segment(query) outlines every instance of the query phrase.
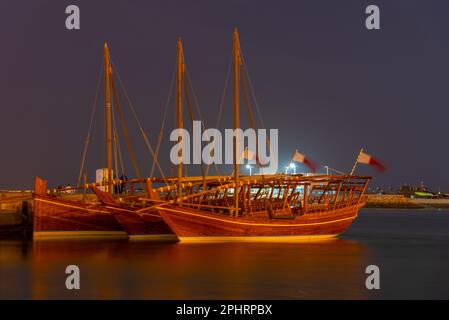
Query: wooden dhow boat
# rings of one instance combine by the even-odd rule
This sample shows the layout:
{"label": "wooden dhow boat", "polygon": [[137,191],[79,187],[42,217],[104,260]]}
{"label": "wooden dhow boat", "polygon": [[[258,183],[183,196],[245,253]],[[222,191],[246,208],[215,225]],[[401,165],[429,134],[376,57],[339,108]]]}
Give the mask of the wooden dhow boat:
{"label": "wooden dhow boat", "polygon": [[[36,176],[35,180],[34,205],[33,240],[98,239],[118,239],[164,241],[177,241],[176,236],[161,218],[155,209],[145,207],[145,204],[137,199],[146,193],[141,193],[131,196],[119,198],[115,198],[110,194],[99,189],[100,185],[93,183],[88,185],[89,189],[94,193],[95,197],[87,201],[83,200],[81,195],[75,195],[60,194],[54,190],[47,190],[46,181]],[[137,184],[140,180],[129,181],[131,185]],[[160,188],[158,192],[165,192],[164,188]],[[126,203],[133,199],[137,200],[132,203]]]}
{"label": "wooden dhow boat", "polygon": [[[333,238],[344,232],[357,216],[359,209],[367,202],[364,193],[371,178],[348,175],[313,175],[309,176],[281,174],[276,175],[243,176],[239,175],[237,139],[234,139],[234,167],[233,182],[216,185],[209,184],[195,193],[188,193],[179,188],[178,197],[170,202],[155,206],[160,215],[181,241],[290,241]],[[240,128],[239,109],[240,69],[244,61],[241,55],[239,37],[235,29],[233,46],[234,60],[234,129]],[[181,180],[182,165],[178,165],[179,184]],[[160,201],[158,194],[150,194],[153,200]]]}
{"label": "wooden dhow boat", "polygon": [[[330,176],[326,175],[308,176],[274,175],[270,176],[241,177],[237,185],[233,182],[221,185],[199,194],[187,195],[180,198],[175,203],[158,207],[158,211],[164,220],[176,234],[181,241],[289,241],[326,239],[335,237],[344,232],[357,216],[359,210],[366,202],[365,190],[371,177],[345,176]],[[235,189],[239,193],[238,214],[235,213]]]}
{"label": "wooden dhow boat", "polygon": [[93,201],[85,202],[81,200],[73,200],[73,197],[69,197],[55,193],[49,193],[46,186],[46,181],[38,177],[35,178],[34,211],[33,240],[55,240],[78,239],[127,239],[128,236],[126,232],[111,212],[102,206],[99,202],[95,204]]}
{"label": "wooden dhow boat", "polygon": [[[113,125],[114,118],[111,97],[111,89],[114,96],[115,107],[119,115],[122,113],[114,81],[108,46],[105,43],[104,50],[105,115],[107,132],[107,161],[108,165],[102,182],[95,184],[84,183],[84,187],[68,187],[60,189],[47,189],[47,182],[39,177],[35,177],[35,191],[33,195],[34,205],[34,216],[33,239],[38,240],[67,239],[124,239],[151,240],[176,240],[176,237],[155,210],[144,209],[144,213],[139,212],[146,204],[136,199],[143,194],[134,194],[133,187],[139,181],[145,181],[140,178],[130,182],[132,191],[127,192],[125,181],[120,180],[117,175],[118,171],[118,161],[122,159],[117,159],[117,142],[118,134]],[[88,133],[78,185],[82,174],[90,132]],[[126,125],[121,123],[124,137],[128,140]],[[113,176],[113,154],[115,159],[116,177]],[[86,195],[88,188],[92,191],[93,195]],[[124,190],[126,194],[119,194],[117,190]],[[84,194],[74,194],[81,189]],[[131,158],[135,161],[135,156]]]}
{"label": "wooden dhow boat", "polygon": [[[171,241],[177,240],[176,236],[160,216],[156,207],[166,205],[176,205],[179,194],[189,195],[213,188],[218,185],[231,181],[233,177],[217,176],[185,177],[182,173],[182,164],[178,169],[178,178],[165,177],[147,137],[139,124],[145,142],[161,174],[162,178],[141,178],[132,146],[129,141],[126,125],[122,118],[122,111],[113,77],[113,71],[108,48],[106,44],[104,48],[105,92],[105,114],[107,133],[106,147],[108,164],[103,180],[98,183],[85,183],[80,187],[68,187],[61,189],[48,189],[46,180],[35,177],[34,208],[34,240],[63,239],[117,239]],[[113,176],[114,168],[118,172],[118,162],[122,163],[122,158],[117,150],[118,135],[114,123],[114,117],[111,98],[111,91],[125,140],[137,178],[128,180]],[[181,40],[179,38],[177,49],[177,93],[176,102],[177,108],[178,128],[182,128],[182,96],[184,92],[192,116],[189,95],[183,89],[189,85],[185,73],[185,65]],[[83,171],[87,147],[91,131],[88,132],[83,158],[77,184],[79,185]],[[154,189],[153,184],[163,185]]]}
{"label": "wooden dhow boat", "polygon": [[[364,194],[370,178],[350,175],[325,175],[311,176],[280,174],[254,176],[250,177],[239,175],[236,138],[234,145],[234,172],[232,176],[208,176],[201,167],[202,177],[187,177],[183,175],[183,165],[178,163],[178,177],[170,178],[160,178],[141,178],[125,181],[113,176],[112,156],[113,150],[112,142],[110,84],[116,96],[107,46],[105,46],[105,90],[106,104],[108,165],[106,177],[102,183],[84,184],[84,198],[87,188],[95,194],[94,201],[76,200],[66,196],[61,197],[47,189],[45,180],[36,178],[34,199],[35,203],[35,239],[83,237],[152,239],[167,240],[175,238],[185,241],[221,241],[225,240],[252,241],[257,240],[282,241],[332,238],[344,232],[357,216],[358,210],[367,202]],[[234,31],[234,129],[240,128],[239,111],[240,67],[242,63],[238,33]],[[185,81],[182,45],[179,39],[178,44],[177,83],[176,98],[178,128],[182,128],[182,89]],[[125,195],[113,195],[113,189],[129,185],[129,193]],[[136,192],[135,185],[143,185],[142,192]],[[157,188],[152,187],[154,183],[165,185]],[[186,103],[190,104],[186,91]],[[116,106],[120,111],[120,106],[116,100]]]}

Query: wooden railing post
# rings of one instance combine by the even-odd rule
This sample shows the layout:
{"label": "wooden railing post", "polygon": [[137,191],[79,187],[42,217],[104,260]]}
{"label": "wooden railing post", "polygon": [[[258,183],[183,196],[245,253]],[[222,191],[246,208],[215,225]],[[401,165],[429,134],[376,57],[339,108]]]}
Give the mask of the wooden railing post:
{"label": "wooden railing post", "polygon": [[308,205],[308,184],[304,184],[304,188],[303,205],[303,214],[305,214],[307,213]]}
{"label": "wooden railing post", "polygon": [[247,194],[248,196],[248,215],[251,215],[252,210],[251,205],[252,205],[251,202],[251,183],[249,183],[248,186]]}
{"label": "wooden railing post", "polygon": [[362,197],[365,192],[366,189],[369,182],[369,179],[366,179],[363,187],[358,198],[357,203],[359,203]]}
{"label": "wooden railing post", "polygon": [[343,181],[341,181],[340,180],[339,185],[337,189],[334,201],[334,205],[333,208],[334,210],[337,206],[337,205],[339,194]]}

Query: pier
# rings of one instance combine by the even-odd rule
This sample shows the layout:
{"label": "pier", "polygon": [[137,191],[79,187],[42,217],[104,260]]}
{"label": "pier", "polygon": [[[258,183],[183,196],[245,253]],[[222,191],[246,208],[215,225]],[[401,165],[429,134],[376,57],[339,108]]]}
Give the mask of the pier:
{"label": "pier", "polygon": [[27,240],[32,239],[33,212],[32,207],[33,207],[32,194],[31,190],[0,190],[0,239],[23,239]]}

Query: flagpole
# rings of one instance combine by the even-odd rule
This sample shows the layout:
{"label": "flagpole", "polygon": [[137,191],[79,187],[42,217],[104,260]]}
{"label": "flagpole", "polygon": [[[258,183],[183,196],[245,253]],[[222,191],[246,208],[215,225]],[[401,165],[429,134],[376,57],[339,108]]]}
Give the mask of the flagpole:
{"label": "flagpole", "polygon": [[[299,152],[297,151],[299,150],[295,149],[291,157],[291,159],[287,167],[287,171],[285,172],[288,172],[288,168],[291,168],[291,166],[293,163],[294,156],[297,155],[295,154]],[[294,174],[296,174],[296,169],[294,166]]]}
{"label": "flagpole", "polygon": [[361,148],[356,160],[352,169],[349,175],[350,176],[352,176],[354,173],[359,160],[361,153],[362,155],[363,149],[364,148]]}

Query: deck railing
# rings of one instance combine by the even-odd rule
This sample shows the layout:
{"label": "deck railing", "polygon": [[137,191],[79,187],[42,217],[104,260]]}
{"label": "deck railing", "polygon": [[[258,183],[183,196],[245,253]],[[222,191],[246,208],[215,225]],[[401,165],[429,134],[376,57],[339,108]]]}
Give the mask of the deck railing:
{"label": "deck railing", "polygon": [[[235,209],[234,200],[234,190],[239,189],[239,215],[256,215],[265,214],[272,217],[318,213],[354,205],[367,200],[364,193],[371,177],[321,175],[317,176],[283,175],[241,177],[237,185],[232,182],[233,177],[211,177],[207,179],[200,177],[192,177],[184,179],[182,183],[182,197],[178,196],[177,178],[162,179],[158,178],[144,179],[135,179],[126,181],[114,180],[114,195],[122,204],[145,206],[151,201],[147,195],[146,184],[149,180],[154,186],[154,190],[165,203],[173,204],[226,214]],[[80,201],[95,201],[96,197],[90,192],[88,183],[78,188],[62,188],[49,190],[50,195],[76,199]],[[94,183],[95,186],[105,186],[107,183]]]}

